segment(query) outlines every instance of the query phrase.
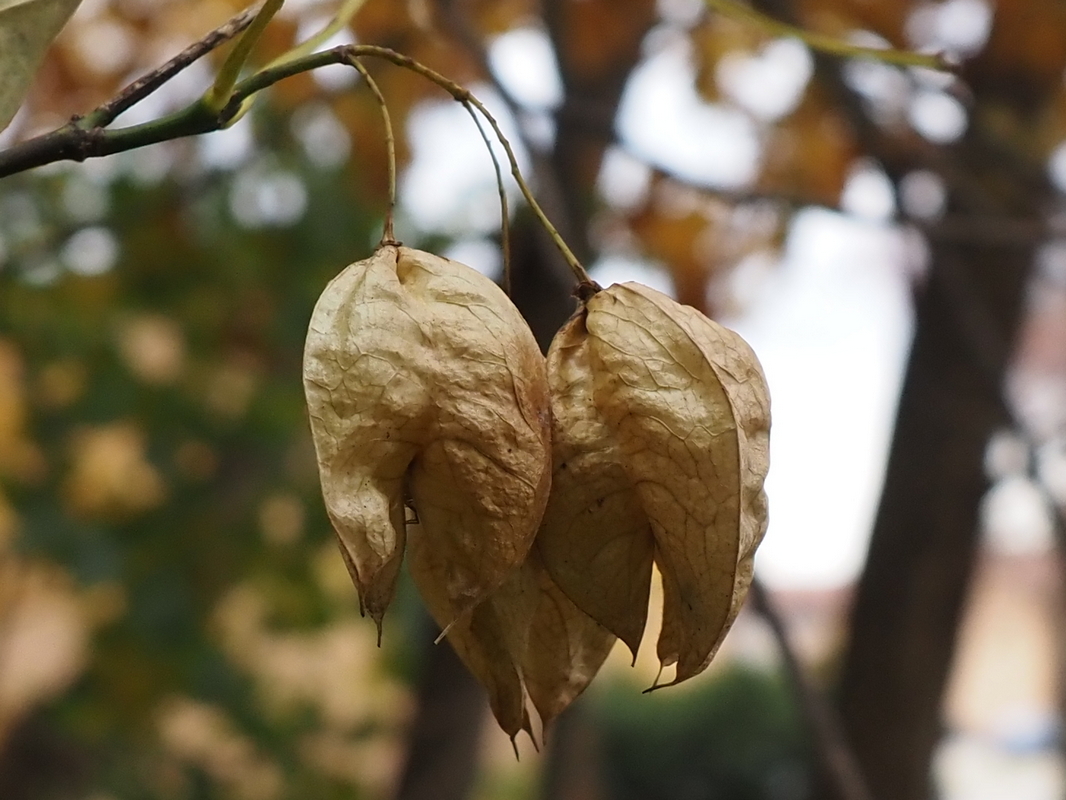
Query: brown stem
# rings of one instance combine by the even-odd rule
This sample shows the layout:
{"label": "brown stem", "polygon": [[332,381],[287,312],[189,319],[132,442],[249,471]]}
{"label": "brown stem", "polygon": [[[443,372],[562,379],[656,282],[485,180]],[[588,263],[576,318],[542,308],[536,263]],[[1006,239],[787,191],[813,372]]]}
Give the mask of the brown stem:
{"label": "brown stem", "polygon": [[750,588],[749,597],[753,609],[760,614],[770,627],[779,649],[786,673],[792,685],[800,709],[809,729],[817,755],[826,774],[833,780],[840,800],[873,800],[857,759],[850,747],[835,709],[809,679],[792,646],[785,623],[761,582],[755,578]]}
{"label": "brown stem", "polygon": [[394,211],[396,203],[396,164],[395,141],[391,120],[385,99],[377,83],[362,64],[358,58],[352,57],[349,62],[363,77],[378,103],[382,116],[386,140],[388,179],[388,196],[384,221],[384,231],[379,246],[394,245],[399,245],[394,236]]}

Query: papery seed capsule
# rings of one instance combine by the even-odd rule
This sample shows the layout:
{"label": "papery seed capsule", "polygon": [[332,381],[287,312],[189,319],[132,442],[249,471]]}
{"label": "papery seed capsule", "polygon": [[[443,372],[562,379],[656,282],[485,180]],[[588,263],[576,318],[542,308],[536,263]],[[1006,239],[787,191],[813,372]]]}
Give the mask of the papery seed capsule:
{"label": "papery seed capsule", "polygon": [[664,618],[657,650],[663,665],[677,664],[674,683],[696,675],[707,666],[736,617],[751,580],[754,551],[766,530],[767,506],[763,483],[768,469],[769,393],[758,360],[742,338],[696,311],[640,284],[626,283],[598,292],[553,341],[548,360],[555,419],[553,492],[536,545],[551,576],[575,604],[635,649],[644,627],[648,581],[653,561],[663,574]]}
{"label": "papery seed capsule", "polygon": [[393,595],[406,540],[405,499],[409,499],[421,524],[427,548],[438,548],[442,602],[432,609],[442,627],[474,609],[525,559],[546,503],[550,479],[550,411],[543,360],[527,324],[505,294],[487,278],[462,264],[409,248],[386,245],[369,258],[346,267],[325,289],[312,315],[304,355],[304,380],[326,507],[365,610],[379,625]]}

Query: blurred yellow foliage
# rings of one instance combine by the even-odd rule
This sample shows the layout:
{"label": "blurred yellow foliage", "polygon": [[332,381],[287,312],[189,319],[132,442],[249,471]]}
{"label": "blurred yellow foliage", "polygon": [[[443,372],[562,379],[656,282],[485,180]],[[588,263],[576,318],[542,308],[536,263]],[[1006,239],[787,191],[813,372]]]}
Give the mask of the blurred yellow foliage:
{"label": "blurred yellow foliage", "polygon": [[33,482],[43,477],[46,466],[43,454],[26,435],[25,428],[28,416],[26,401],[22,359],[15,345],[7,340],[0,339],[0,475],[27,482]]}
{"label": "blurred yellow foliage", "polygon": [[130,317],[118,324],[115,335],[116,344],[124,362],[134,375],[146,383],[161,385],[173,383],[180,377],[184,369],[186,355],[183,335],[180,327],[174,319],[158,314],[143,314]]}
{"label": "blurred yellow foliage", "polygon": [[87,659],[89,629],[73,585],[66,573],[56,566],[27,562],[0,549],[0,747],[14,725],[37,704],[61,692],[81,673]]}
{"label": "blurred yellow foliage", "polygon": [[71,514],[84,517],[128,517],[157,507],[166,497],[166,488],[158,470],[146,460],[144,435],[133,423],[116,422],[79,431],[72,437],[71,452],[72,466],[64,482],[63,493]]}
{"label": "blurred yellow foliage", "polygon": [[252,740],[241,734],[236,726],[220,708],[185,697],[175,697],[164,703],[157,716],[157,733],[163,745],[171,755],[186,764],[197,766],[225,788],[228,796],[241,800],[274,800],[282,795],[284,784],[281,772],[277,766],[260,753]]}

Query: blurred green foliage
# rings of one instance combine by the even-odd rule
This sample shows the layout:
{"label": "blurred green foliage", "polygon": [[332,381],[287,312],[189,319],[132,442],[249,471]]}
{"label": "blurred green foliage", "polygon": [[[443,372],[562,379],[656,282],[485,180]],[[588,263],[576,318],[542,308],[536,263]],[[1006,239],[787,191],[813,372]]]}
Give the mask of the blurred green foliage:
{"label": "blurred green foliage", "polygon": [[[394,677],[410,669],[404,629],[414,621],[406,595],[389,615],[383,659],[373,647],[373,626],[357,618],[357,599],[334,547],[320,498],[300,379],[303,337],[313,304],[328,280],[345,265],[368,254],[379,233],[380,203],[365,203],[358,179],[343,168],[325,169],[310,164],[283,117],[257,116],[259,147],[234,171],[202,167],[195,142],[172,143],[168,150],[115,157],[104,171],[76,165],[10,178],[0,188],[0,234],[8,255],[0,273],[0,341],[20,367],[17,419],[8,426],[29,454],[3,471],[1,488],[14,512],[18,564],[57,564],[74,579],[81,623],[94,630],[83,672],[45,713],[51,729],[70,742],[71,761],[55,765],[55,788],[35,784],[33,800],[95,789],[103,798],[352,798],[361,758],[380,762],[385,777],[394,766],[408,704]],[[331,669],[294,658],[301,637],[315,637],[304,650],[327,653],[354,624],[366,656],[349,652]],[[177,167],[158,179],[139,176],[136,165],[170,156]],[[0,796],[16,800],[30,790],[18,782],[19,765],[8,765]],[[205,753],[183,741],[198,728],[219,728]],[[240,193],[266,220],[241,225]],[[279,187],[289,192],[287,218],[270,217]],[[32,725],[6,732],[32,751]],[[375,770],[367,766],[366,789],[373,792]],[[248,783],[248,771],[274,777]],[[365,660],[363,673],[344,669]],[[109,240],[118,257],[107,264]]]}
{"label": "blurred green foliage", "polygon": [[797,800],[808,796],[811,780],[810,755],[790,689],[778,675],[731,665],[711,679],[673,694],[666,690],[636,701],[633,696],[641,688],[623,681],[596,695],[596,716],[604,742],[604,767],[610,800]]}

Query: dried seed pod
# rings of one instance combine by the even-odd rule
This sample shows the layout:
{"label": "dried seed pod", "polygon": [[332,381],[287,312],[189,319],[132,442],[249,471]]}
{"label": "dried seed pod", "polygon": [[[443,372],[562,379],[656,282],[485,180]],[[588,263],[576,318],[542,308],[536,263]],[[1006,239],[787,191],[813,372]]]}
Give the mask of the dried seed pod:
{"label": "dried seed pod", "polygon": [[556,421],[554,486],[536,546],[550,574],[573,602],[635,649],[645,624],[648,579],[653,561],[659,565],[664,585],[664,619],[657,652],[664,666],[677,663],[674,684],[705,669],[739,611],[751,579],[753,554],[766,529],[767,505],[762,487],[768,467],[769,395],[756,355],[739,336],[654,290],[630,282],[597,293],[554,340],[547,360]]}
{"label": "dried seed pod", "polygon": [[388,246],[341,272],[323,291],[312,316],[304,353],[304,380],[325,502],[363,607],[379,625],[393,595],[406,540],[405,503],[414,507],[424,531],[424,543],[445,603],[436,603],[442,627],[475,608],[525,559],[546,501],[550,479],[550,411],[543,360],[528,326],[496,284],[465,265],[409,248]]}
{"label": "dried seed pod", "polygon": [[[443,626],[442,620],[451,620],[447,632],[447,640],[473,675],[486,689],[491,709],[501,728],[513,739],[523,730],[533,736],[526,704],[526,692],[517,661],[517,655],[522,649],[521,631],[524,625],[513,626],[509,617],[501,617],[497,600],[505,590],[501,588],[475,608],[461,613],[449,596],[447,581],[449,553],[429,541],[428,531],[414,525],[411,529],[409,566],[412,576],[432,616]],[[504,586],[513,581],[518,570],[513,570]],[[514,610],[521,616],[521,609]]]}

